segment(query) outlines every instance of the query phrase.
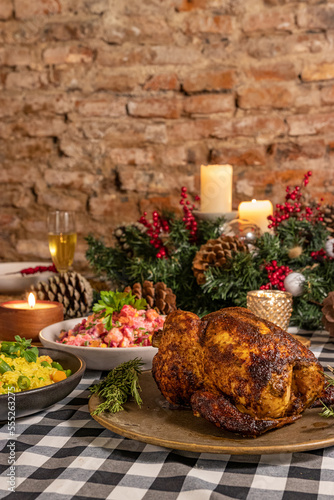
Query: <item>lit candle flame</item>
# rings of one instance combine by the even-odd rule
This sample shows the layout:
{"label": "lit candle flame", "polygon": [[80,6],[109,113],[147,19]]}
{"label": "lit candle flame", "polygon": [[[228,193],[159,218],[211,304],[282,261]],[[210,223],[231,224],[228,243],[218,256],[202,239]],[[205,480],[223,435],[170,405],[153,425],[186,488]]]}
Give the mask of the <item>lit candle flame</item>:
{"label": "lit candle flame", "polygon": [[34,308],[36,301],[34,294],[31,292],[28,297],[28,303],[30,307],[30,308]]}

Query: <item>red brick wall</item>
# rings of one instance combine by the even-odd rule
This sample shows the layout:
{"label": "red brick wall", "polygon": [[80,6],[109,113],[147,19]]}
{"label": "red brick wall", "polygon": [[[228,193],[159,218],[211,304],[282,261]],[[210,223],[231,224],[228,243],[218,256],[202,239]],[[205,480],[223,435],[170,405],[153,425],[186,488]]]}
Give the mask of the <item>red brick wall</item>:
{"label": "red brick wall", "polygon": [[119,222],[136,220],[142,212],[160,206],[177,206],[181,186],[186,185],[194,194],[199,191],[200,164],[229,163],[234,167],[233,209],[241,200],[270,198],[274,203],[283,201],[286,185],[299,183],[306,171],[313,170],[310,188],[314,196],[333,203],[334,135],[334,2],[323,0],[131,0],[0,0],[0,182],[0,260],[49,258],[46,237],[45,219],[49,208],[69,208],[77,211],[80,239],[76,262],[84,262],[84,236],[90,232],[110,238],[113,229]]}

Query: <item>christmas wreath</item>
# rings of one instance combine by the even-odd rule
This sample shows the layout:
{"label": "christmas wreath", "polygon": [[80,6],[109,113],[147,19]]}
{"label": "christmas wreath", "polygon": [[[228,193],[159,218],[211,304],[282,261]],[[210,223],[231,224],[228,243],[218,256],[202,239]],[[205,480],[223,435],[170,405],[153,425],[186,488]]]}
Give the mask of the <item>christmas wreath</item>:
{"label": "christmas wreath", "polygon": [[130,287],[134,290],[146,282],[150,282],[152,290],[156,283],[164,284],[164,298],[168,304],[168,294],[176,295],[175,307],[196,312],[200,316],[221,308],[232,306],[246,306],[247,291],[270,288],[290,291],[293,296],[293,311],[290,324],[306,329],[323,328],[323,302],[334,289],[334,239],[332,235],[334,227],[333,206],[324,206],[306,197],[304,193],[312,173],[308,171],[300,185],[293,188],[287,187],[284,202],[276,205],[274,214],[268,218],[268,232],[260,234],[252,224],[238,219],[228,222],[223,217],[214,221],[197,219],[195,209],[198,196],[191,202],[186,188],[181,189],[181,213],[160,213],[154,210],[150,221],[145,213],[135,223],[117,227],[114,232],[115,246],[107,247],[102,240],[91,235],[87,237],[88,248],[86,257],[90,265],[98,275],[104,276],[119,289]]}

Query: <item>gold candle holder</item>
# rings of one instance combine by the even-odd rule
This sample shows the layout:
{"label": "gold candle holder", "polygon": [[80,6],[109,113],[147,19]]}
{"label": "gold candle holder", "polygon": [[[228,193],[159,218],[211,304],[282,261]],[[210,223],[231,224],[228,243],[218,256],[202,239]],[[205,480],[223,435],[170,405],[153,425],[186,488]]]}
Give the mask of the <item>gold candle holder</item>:
{"label": "gold candle holder", "polygon": [[292,305],[293,299],[292,294],[284,291],[276,290],[255,290],[247,293],[247,308],[252,312],[258,316],[274,323],[284,330],[288,328],[293,306]]}

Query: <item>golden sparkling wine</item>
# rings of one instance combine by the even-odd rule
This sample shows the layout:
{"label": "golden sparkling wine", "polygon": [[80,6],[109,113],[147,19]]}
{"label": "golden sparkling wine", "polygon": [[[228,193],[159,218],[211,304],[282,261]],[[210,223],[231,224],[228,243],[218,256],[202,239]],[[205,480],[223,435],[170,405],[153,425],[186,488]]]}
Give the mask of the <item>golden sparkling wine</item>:
{"label": "golden sparkling wine", "polygon": [[65,272],[69,269],[73,262],[77,239],[77,233],[71,233],[67,234],[63,233],[58,234],[48,233],[49,248],[53,262],[59,273],[60,272]]}

